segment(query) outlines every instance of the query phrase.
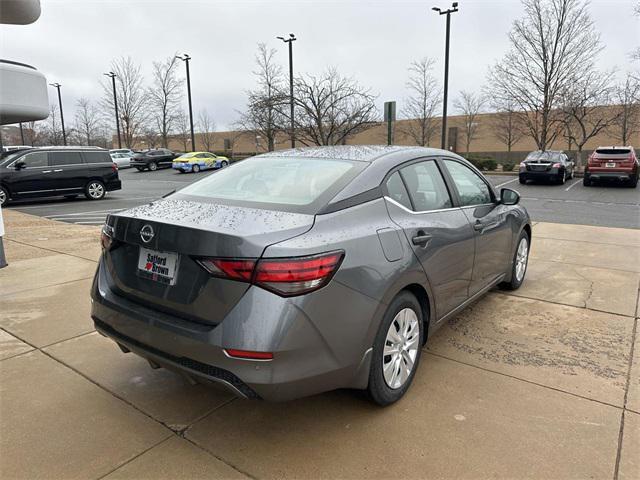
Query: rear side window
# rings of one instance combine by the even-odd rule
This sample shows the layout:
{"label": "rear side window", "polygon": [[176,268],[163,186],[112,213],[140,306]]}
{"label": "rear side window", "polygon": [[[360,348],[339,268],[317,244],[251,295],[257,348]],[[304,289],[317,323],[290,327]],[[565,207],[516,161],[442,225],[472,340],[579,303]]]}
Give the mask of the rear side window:
{"label": "rear side window", "polygon": [[223,200],[227,203],[277,209],[302,213],[314,213],[340,190],[363,168],[364,164],[353,161],[306,158],[265,158],[255,157],[234,164],[211,175],[182,189],[180,194]]}
{"label": "rear side window", "polygon": [[412,205],[408,193],[400,176],[399,172],[396,172],[390,176],[386,183],[386,185],[389,197],[405,207],[410,210],[412,209]]}
{"label": "rear side window", "polygon": [[57,151],[55,152],[49,152],[49,165],[54,166],[74,165],[83,163],[82,158],[80,152],[71,152]]}
{"label": "rear side window", "polygon": [[48,166],[48,158],[46,152],[36,152],[30,153],[25,155],[18,160],[23,160],[27,168],[44,167]]}
{"label": "rear side window", "polygon": [[461,206],[471,206],[492,203],[492,197],[488,186],[479,175],[466,166],[453,160],[443,160],[452,178],[458,192],[460,198]]}
{"label": "rear side window", "polygon": [[452,204],[450,196],[443,178],[434,160],[415,163],[401,169],[401,173],[406,185],[414,205],[414,209],[419,212],[451,208]]}
{"label": "rear side window", "polygon": [[112,163],[112,159],[110,155],[105,151],[94,151],[90,152],[83,152],[82,154],[86,163]]}

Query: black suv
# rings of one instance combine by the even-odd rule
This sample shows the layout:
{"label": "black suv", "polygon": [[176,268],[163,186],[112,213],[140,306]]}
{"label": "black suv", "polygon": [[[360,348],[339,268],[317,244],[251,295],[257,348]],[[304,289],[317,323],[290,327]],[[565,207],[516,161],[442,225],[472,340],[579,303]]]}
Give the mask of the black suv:
{"label": "black suv", "polygon": [[158,150],[153,150],[137,153],[131,158],[131,166],[136,168],[140,171],[147,169],[151,171],[155,171],[159,168],[171,168],[173,159],[177,157],[175,153],[167,149],[156,149]]}
{"label": "black suv", "polygon": [[44,147],[21,150],[0,160],[0,205],[4,205],[9,200],[15,200],[23,198],[62,196],[74,197],[82,193],[89,199],[94,200],[102,199],[108,191],[122,189],[118,174],[117,167],[113,162],[107,150],[87,147]]}

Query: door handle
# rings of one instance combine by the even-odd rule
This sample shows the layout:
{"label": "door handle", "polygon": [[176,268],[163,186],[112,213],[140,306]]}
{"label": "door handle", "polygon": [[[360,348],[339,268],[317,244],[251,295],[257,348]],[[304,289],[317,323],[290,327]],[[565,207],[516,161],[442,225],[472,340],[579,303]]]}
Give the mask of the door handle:
{"label": "door handle", "polygon": [[412,237],[412,243],[417,246],[426,246],[427,243],[432,239],[432,235],[428,234],[421,230],[419,231],[418,231],[416,236]]}
{"label": "door handle", "polygon": [[52,171],[55,173],[56,172],[61,172],[64,170],[62,169],[56,169]]}
{"label": "door handle", "polygon": [[46,170],[48,171],[42,171],[43,175],[45,173],[49,173],[53,172],[50,170]]}

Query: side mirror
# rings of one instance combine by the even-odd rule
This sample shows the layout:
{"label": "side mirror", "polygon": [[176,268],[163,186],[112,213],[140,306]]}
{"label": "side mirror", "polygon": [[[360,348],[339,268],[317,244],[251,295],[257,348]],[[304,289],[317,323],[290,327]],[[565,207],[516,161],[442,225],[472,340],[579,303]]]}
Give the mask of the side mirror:
{"label": "side mirror", "polygon": [[519,193],[514,190],[507,188],[502,188],[500,194],[500,203],[507,205],[515,205],[519,202],[520,198]]}
{"label": "side mirror", "polygon": [[20,170],[26,167],[26,165],[24,161],[23,160],[18,160],[14,165],[14,167],[16,170]]}

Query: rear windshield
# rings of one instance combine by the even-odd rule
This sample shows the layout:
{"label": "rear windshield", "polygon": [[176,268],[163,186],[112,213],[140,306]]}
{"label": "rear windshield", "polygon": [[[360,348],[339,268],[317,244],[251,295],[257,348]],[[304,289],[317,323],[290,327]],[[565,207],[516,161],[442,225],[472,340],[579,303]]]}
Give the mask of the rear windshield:
{"label": "rear windshield", "polygon": [[628,156],[631,152],[631,150],[627,148],[617,148],[613,149],[609,148],[600,148],[595,150],[597,154],[606,155],[623,155]]}
{"label": "rear windshield", "polygon": [[365,167],[366,163],[341,160],[302,158],[255,157],[234,164],[180,190],[179,194],[216,200],[228,204],[312,214],[322,207]]}
{"label": "rear windshield", "polygon": [[532,160],[535,161],[541,160],[539,161],[554,161],[559,160],[560,156],[559,152],[554,152],[546,151],[544,152],[540,151],[536,151],[528,154],[526,158],[527,162]]}

